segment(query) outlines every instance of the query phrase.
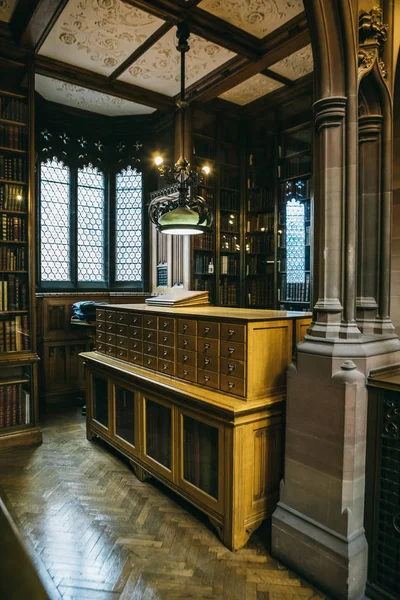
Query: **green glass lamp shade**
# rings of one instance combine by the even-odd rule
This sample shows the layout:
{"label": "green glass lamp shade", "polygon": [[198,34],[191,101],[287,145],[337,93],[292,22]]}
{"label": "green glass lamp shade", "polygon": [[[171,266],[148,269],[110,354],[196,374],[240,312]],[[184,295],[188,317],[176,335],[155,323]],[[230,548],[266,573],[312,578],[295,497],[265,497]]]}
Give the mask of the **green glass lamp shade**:
{"label": "green glass lamp shade", "polygon": [[164,233],[186,235],[190,235],[203,233],[203,228],[198,228],[199,218],[199,214],[187,207],[179,207],[162,215],[158,220],[159,229]]}

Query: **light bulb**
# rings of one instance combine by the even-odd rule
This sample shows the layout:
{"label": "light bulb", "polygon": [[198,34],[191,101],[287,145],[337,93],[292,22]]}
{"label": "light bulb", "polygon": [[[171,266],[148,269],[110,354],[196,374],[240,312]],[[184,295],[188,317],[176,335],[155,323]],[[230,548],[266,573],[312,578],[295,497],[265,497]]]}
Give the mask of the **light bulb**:
{"label": "light bulb", "polygon": [[160,156],[156,156],[154,160],[154,163],[158,166],[162,164],[164,162],[162,157]]}
{"label": "light bulb", "polygon": [[17,195],[16,198],[18,201],[22,200],[22,195]]}
{"label": "light bulb", "polygon": [[205,165],[202,167],[202,171],[207,175],[209,175],[211,171],[210,167],[207,165]]}

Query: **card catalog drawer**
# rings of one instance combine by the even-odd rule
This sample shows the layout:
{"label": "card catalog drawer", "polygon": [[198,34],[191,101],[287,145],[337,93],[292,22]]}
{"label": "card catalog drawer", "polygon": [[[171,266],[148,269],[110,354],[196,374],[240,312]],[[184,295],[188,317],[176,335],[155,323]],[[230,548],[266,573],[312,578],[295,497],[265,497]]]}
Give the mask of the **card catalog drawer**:
{"label": "card catalog drawer", "polygon": [[142,327],[143,317],[141,314],[138,314],[134,313],[130,315],[130,319],[129,324],[132,326],[138,327]]}
{"label": "card catalog drawer", "polygon": [[117,323],[116,326],[116,334],[122,336],[127,337],[128,335],[128,325],[121,325]]}
{"label": "card catalog drawer", "polygon": [[106,334],[105,333],[101,331],[97,331],[96,334],[96,342],[102,342],[104,343],[106,338]]}
{"label": "card catalog drawer", "polygon": [[211,371],[202,370],[198,369],[198,384],[206,386],[211,388],[218,389],[219,387],[219,374]]}
{"label": "card catalog drawer", "polygon": [[104,321],[100,321],[96,323],[96,330],[99,331],[106,331],[106,323]]}
{"label": "card catalog drawer", "polygon": [[198,362],[197,364],[199,369],[208,370],[215,372],[218,372],[219,368],[219,356],[217,355],[198,354]]}
{"label": "card catalog drawer", "polygon": [[144,315],[143,318],[143,326],[144,328],[153,329],[157,329],[157,317],[155,316]]}
{"label": "card catalog drawer", "polygon": [[141,327],[138,327],[130,326],[129,331],[129,337],[132,339],[142,340],[143,338],[143,331]]}
{"label": "card catalog drawer", "polygon": [[180,364],[178,364],[177,367],[177,377],[178,377],[187,381],[194,382],[196,382],[196,370],[194,367]]}
{"label": "card catalog drawer", "polygon": [[125,348],[118,348],[117,346],[116,353],[116,358],[118,358],[122,360],[128,360],[128,350]]}
{"label": "card catalog drawer", "polygon": [[153,343],[151,343],[144,341],[143,344],[143,353],[148,355],[156,357],[157,355],[157,345]]}
{"label": "card catalog drawer", "polygon": [[221,375],[221,390],[226,392],[240,396],[245,396],[245,384],[244,379],[223,375]]}
{"label": "card catalog drawer", "polygon": [[218,357],[219,353],[219,340],[216,339],[200,338],[198,340],[198,352],[201,353],[208,354],[212,354]]}
{"label": "card catalog drawer", "polygon": [[106,344],[110,344],[115,345],[116,343],[116,335],[111,333],[107,333],[105,337],[105,340]]}
{"label": "card catalog drawer", "polygon": [[197,356],[196,352],[191,351],[187,350],[183,350],[179,349],[177,354],[178,358],[178,363],[182,365],[193,367],[196,367],[196,356]]}
{"label": "card catalog drawer", "polygon": [[245,345],[237,342],[230,342],[222,341],[221,344],[221,358],[232,358],[236,360],[244,360],[245,356]]}
{"label": "card catalog drawer", "polygon": [[190,335],[194,335],[194,337],[197,333],[197,321],[191,319],[187,319],[179,318],[178,321],[178,332],[179,334]]}
{"label": "card catalog drawer", "polygon": [[123,325],[121,324],[127,325],[129,321],[129,314],[124,312],[119,312],[118,310],[116,320],[117,325]]}
{"label": "card catalog drawer", "polygon": [[143,352],[143,344],[141,340],[131,339],[129,339],[129,349],[137,353],[140,352],[140,353]]}
{"label": "card catalog drawer", "polygon": [[115,357],[116,353],[116,347],[112,345],[108,345],[107,343],[106,348],[106,352],[105,352],[107,355]]}
{"label": "card catalog drawer", "polygon": [[243,378],[245,377],[245,362],[232,359],[221,358],[220,364],[220,368],[221,374]]}
{"label": "card catalog drawer", "polygon": [[155,330],[143,328],[143,339],[144,343],[150,342],[152,343],[156,343],[157,341],[157,331]]}
{"label": "card catalog drawer", "polygon": [[105,343],[100,342],[96,342],[96,349],[97,351],[102,353],[106,353],[106,347]]}
{"label": "card catalog drawer", "polygon": [[128,349],[128,338],[121,336],[117,336],[116,339],[116,346],[121,349],[124,348],[124,349]]}
{"label": "card catalog drawer", "polygon": [[228,341],[232,341],[237,342],[244,343],[245,339],[245,326],[243,325],[232,323],[233,324],[221,323],[221,340]]}
{"label": "card catalog drawer", "polygon": [[160,332],[174,332],[175,330],[175,319],[173,318],[162,317],[158,317],[158,328]]}
{"label": "card catalog drawer", "polygon": [[159,359],[158,362],[158,370],[162,373],[173,376],[174,374],[174,362],[162,360],[163,359]]}
{"label": "card catalog drawer", "polygon": [[153,356],[143,355],[143,366],[148,368],[151,369],[156,370],[157,368],[157,357]]}
{"label": "card catalog drawer", "polygon": [[198,321],[198,336],[201,337],[217,339],[219,338],[219,323],[211,321]]}
{"label": "card catalog drawer", "polygon": [[96,309],[96,321],[105,321],[105,310],[103,309]]}
{"label": "card catalog drawer", "polygon": [[141,353],[134,351],[130,350],[128,354],[128,358],[129,362],[136,365],[141,366],[143,365],[143,356]]}
{"label": "card catalog drawer", "polygon": [[172,347],[165,346],[159,345],[158,348],[158,356],[159,358],[164,360],[165,361],[174,361],[175,357],[175,349]]}
{"label": "card catalog drawer", "polygon": [[159,343],[163,345],[172,347],[175,346],[175,334],[173,333],[166,332],[162,331],[164,332],[159,332],[158,341]]}
{"label": "card catalog drawer", "polygon": [[105,322],[105,329],[106,333],[111,333],[115,334],[116,330],[116,324],[113,322]]}
{"label": "card catalog drawer", "polygon": [[197,347],[197,339],[195,336],[183,335],[178,335],[178,348],[186,350],[195,351],[196,351]]}
{"label": "card catalog drawer", "polygon": [[114,323],[116,322],[117,312],[113,310],[107,310],[105,311],[106,317],[106,322],[110,322]]}

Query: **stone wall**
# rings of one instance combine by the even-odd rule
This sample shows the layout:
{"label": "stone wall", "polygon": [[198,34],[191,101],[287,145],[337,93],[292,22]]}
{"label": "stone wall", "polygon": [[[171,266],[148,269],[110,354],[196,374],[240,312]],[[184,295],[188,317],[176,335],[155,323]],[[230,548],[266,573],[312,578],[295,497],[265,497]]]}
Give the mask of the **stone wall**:
{"label": "stone wall", "polygon": [[393,220],[392,243],[392,263],[391,267],[392,271],[391,286],[391,316],[398,335],[400,335],[400,62],[397,67],[397,72],[395,88],[394,111],[394,143],[393,176]]}

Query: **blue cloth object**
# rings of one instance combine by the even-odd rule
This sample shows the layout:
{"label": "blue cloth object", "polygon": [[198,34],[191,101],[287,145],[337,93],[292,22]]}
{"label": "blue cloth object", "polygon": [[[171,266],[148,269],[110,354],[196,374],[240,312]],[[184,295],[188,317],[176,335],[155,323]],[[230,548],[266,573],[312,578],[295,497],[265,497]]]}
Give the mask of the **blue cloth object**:
{"label": "blue cloth object", "polygon": [[81,301],[73,304],[72,307],[74,315],[80,320],[89,321],[94,321],[96,317],[96,307],[103,306],[109,303],[104,302]]}

